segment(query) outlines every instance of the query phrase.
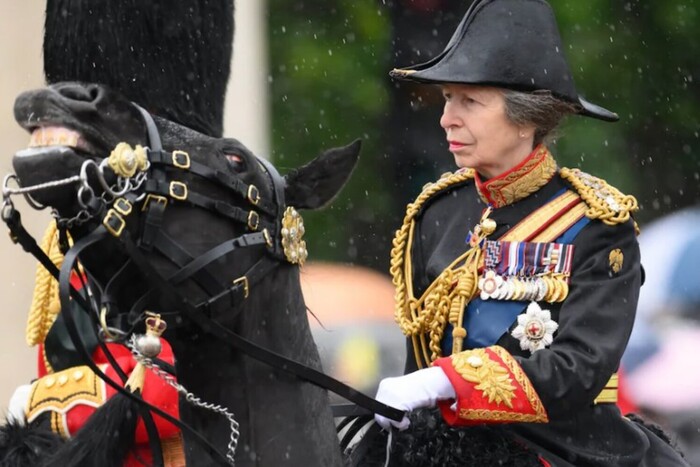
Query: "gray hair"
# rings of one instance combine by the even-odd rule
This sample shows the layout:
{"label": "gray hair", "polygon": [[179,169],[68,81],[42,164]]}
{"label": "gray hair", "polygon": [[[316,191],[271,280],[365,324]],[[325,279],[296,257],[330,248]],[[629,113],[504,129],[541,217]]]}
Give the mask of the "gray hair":
{"label": "gray hair", "polygon": [[543,143],[549,143],[556,136],[555,131],[562,120],[568,115],[577,113],[581,109],[580,105],[567,102],[557,98],[548,90],[540,90],[532,92],[523,92],[511,90],[504,90],[505,108],[506,116],[517,125],[535,125],[534,146]]}

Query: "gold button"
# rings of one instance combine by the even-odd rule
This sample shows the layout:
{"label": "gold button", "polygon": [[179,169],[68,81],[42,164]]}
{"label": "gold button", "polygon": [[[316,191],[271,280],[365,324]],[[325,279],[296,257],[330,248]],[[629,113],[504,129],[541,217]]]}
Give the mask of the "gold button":
{"label": "gold button", "polygon": [[82,379],[84,375],[83,371],[81,370],[75,370],[72,375],[75,380],[78,381]]}
{"label": "gold button", "polygon": [[470,366],[474,367],[472,368],[477,368],[483,365],[483,361],[480,357],[476,356],[470,356],[467,360]]}
{"label": "gold button", "polygon": [[48,388],[52,387],[55,383],[55,379],[53,377],[49,377],[45,379],[45,386]]}
{"label": "gold button", "polygon": [[58,382],[60,386],[64,386],[68,381],[68,376],[66,376],[65,374],[60,376],[59,375]]}

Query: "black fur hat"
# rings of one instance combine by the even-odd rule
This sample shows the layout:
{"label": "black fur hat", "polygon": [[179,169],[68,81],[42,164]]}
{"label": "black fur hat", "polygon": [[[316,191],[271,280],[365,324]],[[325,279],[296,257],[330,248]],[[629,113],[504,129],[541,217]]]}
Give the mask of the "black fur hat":
{"label": "black fur hat", "polygon": [[142,0],[98,1],[92,0],[47,0],[44,43],[44,70],[48,84],[63,81],[93,82],[108,85],[153,113],[214,137],[220,137],[223,131],[223,107],[231,60],[234,25],[233,12],[233,0],[200,0],[196,1]]}
{"label": "black fur hat", "polygon": [[392,77],[424,83],[452,83],[488,85],[522,91],[549,90],[555,96],[566,101],[582,105],[579,114],[607,121],[616,121],[619,117],[615,113],[587,101],[579,96],[576,90],[573,77],[565,57],[560,35],[552,9],[545,0],[474,0],[443,52],[428,62],[403,69],[396,69],[389,73]]}

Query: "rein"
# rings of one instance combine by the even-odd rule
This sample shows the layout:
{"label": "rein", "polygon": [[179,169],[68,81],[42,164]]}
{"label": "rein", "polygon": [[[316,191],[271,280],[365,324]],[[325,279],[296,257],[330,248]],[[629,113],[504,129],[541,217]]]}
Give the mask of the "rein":
{"label": "rein", "polygon": [[[59,282],[61,310],[69,310],[69,300],[73,299],[90,314],[92,320],[99,325],[92,301],[71,287],[69,279],[82,251],[95,244],[112,238],[118,241],[131,262],[148,282],[148,291],[135,302],[127,316],[141,318],[150,296],[157,292],[170,303],[175,313],[182,314],[204,331],[230,346],[274,368],[331,391],[367,410],[397,421],[403,418],[404,412],[384,404],[315,369],[258,345],[223,326],[212,317],[216,313],[233,309],[248,297],[251,288],[288,258],[281,240],[285,181],[271,164],[263,159],[258,159],[273,189],[274,202],[263,201],[256,186],[246,184],[240,179],[190,160],[189,155],[183,151],[167,152],[163,150],[159,134],[151,115],[138,106],[147,127],[150,148],[145,150],[144,174],[132,190],[121,190],[104,214],[108,202],[96,210],[94,201],[90,206],[97,215],[104,215],[102,224],[77,242],[66,254],[60,272],[22,225],[19,212],[14,209],[5,186],[2,217],[9,227],[12,239],[35,257]],[[172,202],[186,202],[196,207],[210,211],[247,226],[249,232],[225,241],[199,256],[194,258],[161,229],[166,206]],[[110,380],[94,363],[79,334],[71,313],[63,312],[71,339],[88,366],[104,381],[122,394],[195,436],[213,458],[222,465],[232,464],[237,438],[233,433],[226,458],[193,429]],[[206,267],[229,252],[250,247],[263,249],[263,256],[230,286],[222,285]],[[249,211],[192,191],[185,182],[169,179],[168,173],[186,171],[234,192],[251,206]],[[179,270],[167,278],[157,271],[145,255],[154,249],[175,263]],[[211,296],[201,303],[193,304],[183,296],[177,286],[190,278]],[[138,239],[133,238],[127,224],[129,215],[138,205],[143,210]],[[103,308],[111,304],[110,285],[119,282],[119,275],[128,273],[129,268],[121,268],[99,295]],[[367,412],[345,404],[339,408],[344,416]],[[149,440],[156,434],[155,429],[149,432]],[[122,187],[129,185],[127,175]]]}

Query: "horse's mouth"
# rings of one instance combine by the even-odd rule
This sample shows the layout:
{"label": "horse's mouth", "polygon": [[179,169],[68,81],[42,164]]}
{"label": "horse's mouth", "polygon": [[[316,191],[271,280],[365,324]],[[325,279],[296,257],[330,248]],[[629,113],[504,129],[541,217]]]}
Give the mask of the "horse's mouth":
{"label": "horse's mouth", "polygon": [[[83,163],[89,159],[98,159],[94,146],[87,142],[83,135],[79,132],[63,126],[53,125],[43,125],[28,129],[31,134],[28,147],[16,152],[12,160],[12,164],[21,186],[25,188],[42,185],[67,179],[80,174]],[[70,213],[75,200],[76,187],[72,185],[52,188],[47,187],[31,193],[32,197],[41,204],[50,205],[60,210]]]}
{"label": "horse's mouth", "polygon": [[54,154],[72,152],[78,157],[87,158],[94,158],[94,151],[92,147],[82,135],[82,134],[74,130],[60,126],[41,126],[35,128],[31,133],[30,140],[27,148],[17,152],[15,158],[40,157],[50,157]]}

